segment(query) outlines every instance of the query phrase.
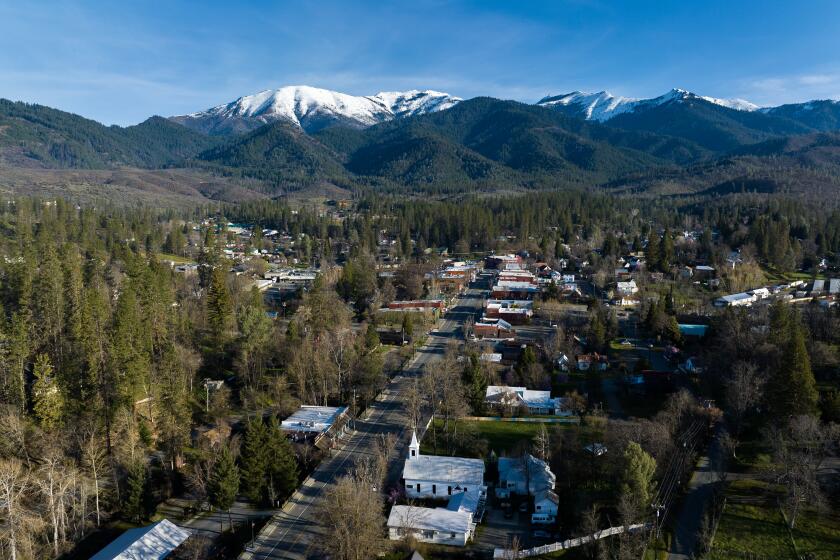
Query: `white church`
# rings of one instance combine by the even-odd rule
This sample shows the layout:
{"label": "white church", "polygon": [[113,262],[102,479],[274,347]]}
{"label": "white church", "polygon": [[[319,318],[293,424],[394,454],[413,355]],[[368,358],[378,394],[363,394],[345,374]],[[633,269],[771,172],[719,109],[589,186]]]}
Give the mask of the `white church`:
{"label": "white church", "polygon": [[431,508],[403,505],[393,505],[388,521],[389,535],[392,540],[398,540],[411,533],[418,541],[459,546],[464,546],[471,538],[484,510],[487,489],[484,483],[485,462],[480,459],[427,455],[422,455],[416,433],[413,433],[405,463],[402,479],[407,497],[413,499],[439,499],[447,502],[446,507]]}

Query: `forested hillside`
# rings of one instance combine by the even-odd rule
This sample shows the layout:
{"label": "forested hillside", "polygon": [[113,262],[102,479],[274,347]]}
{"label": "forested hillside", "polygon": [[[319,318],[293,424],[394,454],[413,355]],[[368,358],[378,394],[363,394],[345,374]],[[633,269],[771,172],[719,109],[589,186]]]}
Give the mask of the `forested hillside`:
{"label": "forested hillside", "polygon": [[34,192],[66,193],[73,198],[92,189],[108,199],[108,184],[113,185],[113,198],[119,200],[134,187],[115,181],[63,188],[74,179],[58,176],[45,191],[43,170],[177,167],[197,176],[188,183],[199,183],[200,196],[223,199],[268,196],[321,187],[408,194],[429,193],[443,196],[476,192],[506,192],[545,189],[595,189],[605,187],[612,192],[687,195],[718,195],[733,192],[785,192],[824,196],[837,192],[840,157],[836,132],[813,133],[816,128],[832,129],[837,110],[835,102],[816,103],[807,112],[802,105],[780,107],[769,111],[739,111],[710,103],[694,95],[680,100],[621,114],[602,124],[565,114],[552,108],[486,98],[469,99],[443,111],[394,120],[367,128],[334,126],[311,134],[287,121],[274,122],[240,136],[211,137],[156,116],[130,128],[108,127],[78,116],[42,106],[0,101],[0,189],[22,193],[23,178],[30,174]]}
{"label": "forested hillside", "polygon": [[140,124],[124,128],[114,126],[108,127],[76,115],[47,107],[0,99],[0,164],[27,166],[94,169],[122,165],[156,168],[189,158],[215,144],[215,140],[160,117],[152,117]]}

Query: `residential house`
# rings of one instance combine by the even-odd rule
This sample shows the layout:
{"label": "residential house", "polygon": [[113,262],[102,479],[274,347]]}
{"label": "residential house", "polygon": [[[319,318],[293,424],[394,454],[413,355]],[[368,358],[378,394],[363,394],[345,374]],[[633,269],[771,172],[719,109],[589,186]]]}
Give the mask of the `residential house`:
{"label": "residential house", "polygon": [[554,491],[556,478],[546,462],[527,453],[522,457],[502,457],[498,459],[499,480],[495,492],[497,497],[506,498],[512,495],[533,497],[533,510],[530,522],[537,524],[550,524],[555,522],[558,509],[558,498]]}
{"label": "residential house", "polygon": [[694,271],[693,276],[700,280],[711,278],[715,277],[715,268],[707,265],[698,265],[694,267]]}
{"label": "residential house", "polygon": [[587,371],[591,370],[596,371],[605,371],[608,367],[609,363],[607,357],[596,353],[584,354],[578,355],[576,359],[577,367],[578,371]]}
{"label": "residential house", "polygon": [[541,414],[561,416],[571,416],[572,412],[569,407],[568,400],[560,397],[552,398],[550,391],[536,390],[531,390],[524,387],[512,387],[491,385],[486,388],[485,402],[492,407],[510,410],[521,408],[527,408],[529,414]]}
{"label": "residential house", "polygon": [[634,279],[630,280],[625,282],[621,281],[617,282],[616,289],[617,294],[621,296],[625,296],[632,295],[638,293],[639,289]]}
{"label": "residential house", "polygon": [[570,362],[569,358],[565,353],[561,353],[555,362],[559,370],[567,373],[570,369]]}

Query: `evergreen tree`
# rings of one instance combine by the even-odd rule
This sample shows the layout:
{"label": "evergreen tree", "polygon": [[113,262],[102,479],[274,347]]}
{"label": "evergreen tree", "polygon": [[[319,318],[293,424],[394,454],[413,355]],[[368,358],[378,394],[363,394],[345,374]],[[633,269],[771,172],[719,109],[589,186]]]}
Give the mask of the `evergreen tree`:
{"label": "evergreen tree", "polygon": [[270,477],[269,486],[270,498],[272,502],[285,500],[294,492],[298,485],[299,477],[297,462],[293,449],[276,418],[272,417],[268,425],[267,432],[268,464]]}
{"label": "evergreen tree", "polygon": [[130,466],[126,480],[126,488],[123,494],[123,501],[122,510],[125,516],[134,522],[139,522],[144,515],[144,500],[147,472],[146,466],[142,462],[137,461]]}
{"label": "evergreen tree", "polygon": [[230,509],[234,502],[239,489],[240,481],[239,471],[228,447],[223,445],[219,456],[213,468],[207,484],[207,491],[209,503],[215,508],[228,511],[230,525],[232,530],[232,518],[230,514]]}
{"label": "evergreen tree", "polygon": [[816,414],[819,396],[816,387],[805,339],[805,330],[798,315],[794,314],[791,320],[790,336],[786,344],[782,346],[782,357],[778,368],[771,381],[768,392],[770,399],[770,405],[776,416],[782,418],[799,415]]}
{"label": "evergreen tree", "polygon": [[380,339],[375,323],[372,321],[368,323],[366,331],[365,336],[364,344],[366,352],[370,352],[374,350],[379,347],[380,343]]}
{"label": "evergreen tree", "polygon": [[241,311],[239,321],[240,336],[237,343],[238,355],[236,360],[237,368],[247,384],[251,386],[259,383],[264,371],[272,333],[272,321],[266,314],[262,299],[262,294],[253,287],[249,302]]}
{"label": "evergreen tree", "polygon": [[597,308],[591,316],[589,328],[589,335],[590,339],[588,343],[590,346],[600,352],[607,343],[607,327],[602,310]]}
{"label": "evergreen tree", "polygon": [[150,359],[147,336],[149,330],[143,328],[140,308],[132,282],[124,282],[114,314],[110,356],[111,368],[113,372],[111,382],[115,384],[116,395],[122,404],[127,405],[140,397],[148,396],[149,384]]}
{"label": "evergreen tree", "polygon": [[232,328],[233,310],[232,301],[227,284],[225,268],[219,265],[212,272],[209,288],[207,292],[206,302],[208,322],[212,342],[220,347],[225,344]]}
{"label": "evergreen tree", "polygon": [[268,430],[261,417],[249,421],[246,430],[241,455],[241,482],[243,490],[248,498],[257,503],[267,497],[269,458],[270,449],[268,447]]}
{"label": "evergreen tree", "polygon": [[674,258],[674,249],[672,236],[669,228],[665,228],[660,247],[659,266],[660,270],[667,273],[670,269],[671,264]]}
{"label": "evergreen tree", "polygon": [[402,324],[401,328],[404,340],[411,340],[413,333],[413,322],[409,312],[403,314]]}
{"label": "evergreen tree", "polygon": [[485,396],[488,383],[480,362],[479,358],[476,354],[471,354],[463,375],[467,398],[474,415],[483,415],[485,407]]}
{"label": "evergreen tree", "polygon": [[44,352],[37,356],[33,369],[33,374],[35,379],[32,390],[33,409],[40,424],[45,430],[49,430],[59,425],[61,421],[63,412],[63,397],[57,384],[49,358]]}
{"label": "evergreen tree", "polygon": [[648,268],[652,271],[658,270],[661,263],[660,238],[657,231],[651,230],[649,234],[648,243],[645,253],[646,260]]}

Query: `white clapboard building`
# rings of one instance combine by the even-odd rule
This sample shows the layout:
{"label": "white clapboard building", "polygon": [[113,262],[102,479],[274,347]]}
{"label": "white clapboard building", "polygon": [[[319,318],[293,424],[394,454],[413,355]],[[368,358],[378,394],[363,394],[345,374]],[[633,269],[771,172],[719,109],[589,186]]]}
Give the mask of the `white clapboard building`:
{"label": "white clapboard building", "polygon": [[433,508],[404,505],[394,505],[388,519],[389,537],[393,540],[399,540],[409,535],[422,542],[463,546],[471,539],[476,526],[482,515],[486,499],[486,487],[484,483],[484,462],[480,459],[426,455],[420,454],[420,444],[413,432],[404,468],[402,480],[407,498],[438,499],[446,501],[446,506]]}

